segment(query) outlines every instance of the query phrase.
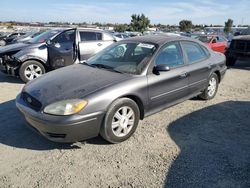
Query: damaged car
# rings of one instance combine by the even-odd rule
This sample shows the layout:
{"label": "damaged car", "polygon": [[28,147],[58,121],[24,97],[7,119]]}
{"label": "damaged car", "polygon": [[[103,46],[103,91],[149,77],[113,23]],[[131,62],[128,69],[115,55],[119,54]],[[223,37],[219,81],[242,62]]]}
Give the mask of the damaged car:
{"label": "damaged car", "polygon": [[14,76],[20,76],[24,82],[28,82],[24,75],[25,73],[20,71],[20,69],[24,63],[31,60],[36,60],[38,56],[31,53],[33,52],[40,49],[40,51],[45,44],[45,41],[51,37],[52,37],[61,32],[61,30],[55,30],[50,30],[26,42],[11,44],[7,46],[1,47],[0,48],[0,68],[1,72]]}
{"label": "damaged car", "polygon": [[112,143],[118,143],[127,140],[136,130],[139,120],[158,112],[166,108],[197,96],[207,100],[214,98],[216,94],[219,84],[223,78],[227,69],[225,62],[226,60],[224,54],[214,52],[205,45],[197,40],[185,37],[171,36],[156,35],[152,36],[135,37],[119,41],[111,45],[83,63],[62,68],[46,74],[26,84],[16,99],[16,103],[17,107],[29,125],[50,140],[58,142],[75,142],[94,137],[101,133],[103,138]]}
{"label": "damaged car", "polygon": [[9,45],[0,49],[0,70],[5,73],[11,75],[20,77],[25,83],[34,79],[49,71],[76,63],[83,62],[95,54],[111,44],[115,41],[113,36],[101,30],[83,29],[59,29],[57,30],[50,30],[32,39],[27,42]]}

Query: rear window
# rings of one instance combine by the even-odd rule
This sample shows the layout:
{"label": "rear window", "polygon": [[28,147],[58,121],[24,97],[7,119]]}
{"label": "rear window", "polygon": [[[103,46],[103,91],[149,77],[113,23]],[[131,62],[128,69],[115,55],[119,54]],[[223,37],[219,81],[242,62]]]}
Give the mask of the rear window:
{"label": "rear window", "polygon": [[218,42],[226,42],[226,39],[224,37],[220,36],[219,36],[217,37],[216,37]]}
{"label": "rear window", "polygon": [[80,31],[80,37],[81,41],[95,41],[102,40],[102,33],[96,32]]}
{"label": "rear window", "polygon": [[209,43],[212,39],[214,37],[210,36],[206,36],[202,35],[203,36],[199,36],[198,39],[199,40],[202,42],[207,43]]}
{"label": "rear window", "polygon": [[186,55],[188,59],[188,61],[190,64],[193,63],[200,61],[207,58],[208,56],[199,44],[194,42],[182,42],[183,49],[186,54]]}

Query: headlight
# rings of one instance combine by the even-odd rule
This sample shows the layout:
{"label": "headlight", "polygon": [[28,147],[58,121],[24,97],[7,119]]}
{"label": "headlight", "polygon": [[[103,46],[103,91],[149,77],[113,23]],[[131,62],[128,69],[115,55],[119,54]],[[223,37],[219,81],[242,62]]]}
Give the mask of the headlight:
{"label": "headlight", "polygon": [[87,105],[87,101],[86,100],[76,99],[72,99],[70,100],[65,100],[57,102],[54,103],[49,105],[44,108],[44,113],[55,115],[69,115],[74,114],[79,112]]}

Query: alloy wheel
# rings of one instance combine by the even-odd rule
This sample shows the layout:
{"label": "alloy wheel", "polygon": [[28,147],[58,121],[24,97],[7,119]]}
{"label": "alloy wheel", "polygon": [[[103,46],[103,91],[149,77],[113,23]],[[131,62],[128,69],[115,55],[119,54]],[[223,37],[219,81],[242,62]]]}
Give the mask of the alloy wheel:
{"label": "alloy wheel", "polygon": [[132,108],[131,108],[127,106],[122,106],[124,107],[119,108],[115,113],[112,120],[112,132],[113,132],[115,136],[119,137],[123,137],[129,134],[133,127],[135,122],[135,114]]}
{"label": "alloy wheel", "polygon": [[217,85],[217,82],[215,78],[213,76],[209,81],[208,91],[208,95],[211,97],[215,94]]}
{"label": "alloy wheel", "polygon": [[38,65],[32,64],[26,67],[24,72],[25,76],[28,80],[32,80],[42,75],[43,74],[42,70]]}

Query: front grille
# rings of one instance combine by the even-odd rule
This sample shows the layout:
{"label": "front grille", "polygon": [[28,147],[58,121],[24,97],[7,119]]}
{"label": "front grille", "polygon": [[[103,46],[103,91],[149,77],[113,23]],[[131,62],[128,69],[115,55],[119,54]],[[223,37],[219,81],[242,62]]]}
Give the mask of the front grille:
{"label": "front grille", "polygon": [[28,106],[36,111],[39,111],[41,109],[42,105],[39,101],[27,93],[26,92],[22,92],[21,96],[22,98]]}
{"label": "front grille", "polygon": [[51,133],[47,132],[47,135],[52,138],[65,138],[66,136],[66,134],[61,134]]}

